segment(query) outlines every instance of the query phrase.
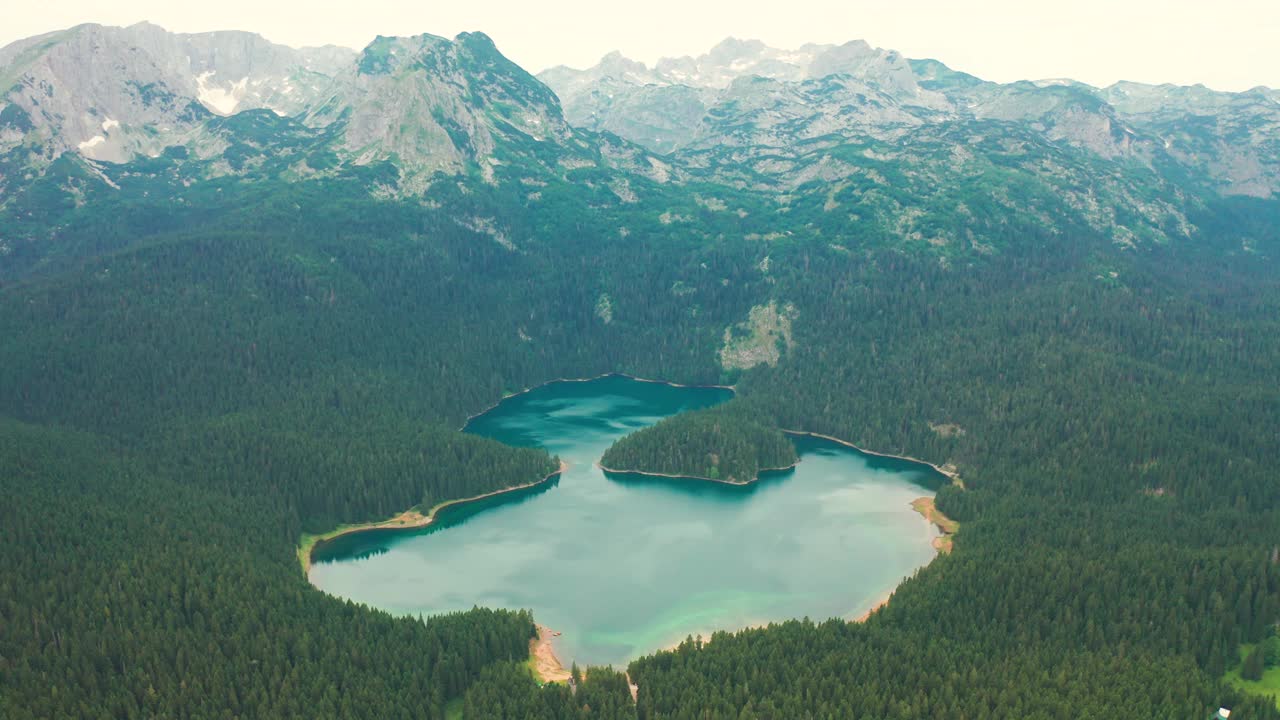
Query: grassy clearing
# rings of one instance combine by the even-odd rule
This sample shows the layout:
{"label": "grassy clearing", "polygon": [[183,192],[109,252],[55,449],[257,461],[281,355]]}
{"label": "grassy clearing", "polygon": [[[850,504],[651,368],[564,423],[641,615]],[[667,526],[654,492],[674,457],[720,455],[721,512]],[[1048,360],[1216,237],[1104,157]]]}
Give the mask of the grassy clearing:
{"label": "grassy clearing", "polygon": [[[1224,675],[1227,682],[1237,688],[1256,695],[1265,696],[1271,696],[1276,705],[1280,708],[1280,666],[1272,667],[1266,669],[1261,680],[1253,681],[1243,679],[1240,675],[1240,666],[1238,665]],[[1248,653],[1252,651],[1255,645],[1250,644],[1241,646],[1239,653],[1241,664]]]}
{"label": "grassy clearing", "polygon": [[558,634],[544,626],[538,624],[536,637],[530,639],[528,659],[525,664],[535,679],[540,683],[566,682],[571,674],[561,663],[559,659],[555,654],[551,639]]}

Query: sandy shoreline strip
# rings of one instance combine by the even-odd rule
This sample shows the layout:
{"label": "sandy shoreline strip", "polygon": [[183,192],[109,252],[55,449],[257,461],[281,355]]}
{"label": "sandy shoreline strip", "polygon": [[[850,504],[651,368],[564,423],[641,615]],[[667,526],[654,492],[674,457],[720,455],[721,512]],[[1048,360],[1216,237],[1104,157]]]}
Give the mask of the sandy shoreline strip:
{"label": "sandy shoreline strip", "polygon": [[858,623],[862,623],[867,621],[873,613],[885,606],[889,603],[894,592],[895,591],[891,590],[864,612],[850,622]]}
{"label": "sandy shoreline strip", "polygon": [[425,515],[416,510],[410,510],[387,520],[348,526],[311,538],[309,545],[304,542],[299,548],[299,555],[305,575],[309,576],[314,550],[322,544],[347,535],[376,530],[412,530],[426,527],[434,522],[439,512],[449,507],[470,503],[489,498],[539,486],[566,472],[570,467],[568,463],[562,460],[558,469],[536,481],[489,492],[476,496],[446,501],[435,506]]}
{"label": "sandy shoreline strip", "polygon": [[537,624],[537,637],[530,639],[529,655],[531,668],[538,679],[545,683],[568,681],[572,674],[566,670],[555,653],[552,643],[553,638],[560,634],[543,625]]}
{"label": "sandy shoreline strip", "polygon": [[[936,526],[941,534],[932,540],[931,545],[938,554],[949,554],[953,549],[953,535],[959,528],[960,524],[946,516],[936,508],[934,496],[924,496],[912,501],[910,506],[928,522]],[[885,595],[869,609],[852,621],[860,623],[867,621],[873,613],[887,605],[896,591],[896,587]]]}
{"label": "sandy shoreline strip", "polygon": [[932,545],[939,553],[948,554],[953,550],[953,535],[959,528],[959,523],[943,514],[936,506],[934,497],[924,496],[912,501],[911,505],[914,510],[920,514],[929,522],[935,525],[942,534],[932,540]]}

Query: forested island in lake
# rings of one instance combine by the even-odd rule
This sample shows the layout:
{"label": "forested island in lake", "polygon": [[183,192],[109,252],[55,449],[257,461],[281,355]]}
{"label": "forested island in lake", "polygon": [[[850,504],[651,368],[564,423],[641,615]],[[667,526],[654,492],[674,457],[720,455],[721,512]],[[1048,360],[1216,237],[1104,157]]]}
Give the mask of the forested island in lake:
{"label": "forested island in lake", "polygon": [[602,456],[599,463],[607,471],[702,479],[738,484],[755,482],[761,472],[791,468],[799,461],[794,444],[781,430],[749,415],[747,410],[733,406],[679,414],[618,439]]}

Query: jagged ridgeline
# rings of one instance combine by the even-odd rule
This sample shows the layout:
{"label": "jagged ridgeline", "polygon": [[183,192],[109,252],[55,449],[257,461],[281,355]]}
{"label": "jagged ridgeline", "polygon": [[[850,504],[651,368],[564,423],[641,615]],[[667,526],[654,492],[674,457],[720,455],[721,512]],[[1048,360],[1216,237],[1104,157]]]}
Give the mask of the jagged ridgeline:
{"label": "jagged ridgeline", "polygon": [[602,456],[601,465],[610,471],[643,473],[707,479],[742,484],[757,480],[761,472],[792,467],[798,459],[794,443],[774,425],[748,410],[732,405],[678,414],[619,439]]}

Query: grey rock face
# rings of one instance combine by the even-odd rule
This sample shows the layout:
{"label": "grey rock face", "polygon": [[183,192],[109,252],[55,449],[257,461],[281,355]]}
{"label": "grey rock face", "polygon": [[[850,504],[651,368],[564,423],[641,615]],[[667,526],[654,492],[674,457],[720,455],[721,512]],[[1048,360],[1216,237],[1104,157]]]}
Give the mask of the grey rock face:
{"label": "grey rock face", "polygon": [[[728,39],[703,56],[661,59],[652,69],[613,52],[589,70],[579,71],[563,67],[551,68],[538,76],[559,94],[569,123],[592,130],[612,132],[661,154],[721,142],[736,144],[752,142],[742,137],[726,138],[722,131],[728,125],[740,130],[743,123],[763,123],[758,138],[777,137],[771,128],[791,123],[806,126],[798,140],[833,128],[832,117],[849,117],[862,130],[877,129],[877,117],[889,126],[888,135],[902,122],[914,122],[895,110],[879,111],[890,106],[914,106],[929,114],[951,110],[946,97],[919,87],[908,61],[899,54],[856,41],[837,46],[809,44],[795,50],[778,50],[759,41]],[[839,89],[830,96],[815,91],[819,86],[813,82],[840,76],[830,87]],[[754,98],[752,88],[763,94]]]}
{"label": "grey rock face", "polygon": [[973,118],[1022,123],[1044,134],[1050,141],[1065,141],[1105,159],[1134,161],[1150,167],[1176,168],[1216,192],[1269,197],[1280,191],[1280,106],[1274,90],[1259,87],[1244,93],[1215,92],[1202,86],[1187,87],[1120,82],[1103,90],[1068,80],[995,84],[953,72],[939,63],[928,61],[914,65],[925,85],[938,89]]}
{"label": "grey rock face", "polygon": [[1088,226],[1126,247],[1190,237],[1194,212],[1218,193],[1271,197],[1280,191],[1280,94],[1264,88],[1242,93],[1122,83],[1104,90],[1065,80],[993,84],[930,60],[911,60],[860,41],[777,51],[757,41],[728,40],[701,56],[661,60],[651,68],[613,53],[587,71],[556,68],[542,74],[545,85],[505,58],[484,34],[377,39],[360,53],[334,48],[291,50],[246,33],[173,34],[144,24],[125,29],[82,26],[0,48],[0,202],[1,206],[64,154],[80,163],[76,173],[116,189],[135,168],[128,162],[164,152],[179,183],[229,175],[305,180],[371,165],[369,191],[382,196],[420,195],[443,178],[522,183],[536,189],[585,167],[612,171],[600,184],[620,203],[643,203],[646,183],[708,183],[769,194],[784,212],[818,213],[814,232],[853,227],[899,242],[986,252],[1011,216],[1043,228]]}
{"label": "grey rock face", "polygon": [[72,150],[94,160],[123,162],[138,156],[155,156],[167,146],[184,144],[209,117],[265,107],[281,115],[296,115],[332,83],[332,77],[355,57],[352,51],[333,47],[298,50],[276,45],[250,33],[222,32],[191,35],[171,34],[154,25],[142,24],[124,28],[86,25],[16,43],[0,50],[0,87],[5,89],[0,111],[28,118],[21,132],[12,123],[0,131],[0,153],[26,143],[46,158]]}
{"label": "grey rock face", "polygon": [[1202,86],[1185,87],[1121,82],[1099,91],[1099,95],[1127,120],[1158,139],[1164,151],[1177,162],[1209,180],[1223,193],[1267,198],[1280,192],[1280,92],[1259,87],[1242,93],[1216,92]]}
{"label": "grey rock face", "polygon": [[1280,192],[1280,104],[1274,91],[1263,89],[1234,95],[1204,89],[1121,85],[1101,90],[1069,79],[997,84],[954,70],[934,60],[910,60],[859,41],[837,46],[808,45],[793,51],[775,50],[757,41],[728,40],[702,56],[660,60],[652,69],[614,54],[585,72],[558,67],[540,76],[561,95],[569,122],[592,130],[609,131],[666,156],[670,165],[726,185],[756,190],[810,207],[818,193],[823,212],[906,243],[926,243],[944,252],[963,247],[987,253],[986,238],[1001,232],[991,219],[1016,215],[1054,233],[1064,217],[1111,238],[1120,247],[1184,240],[1195,230],[1188,218],[1214,193],[1269,196]]}
{"label": "grey rock face", "polygon": [[182,36],[145,23],[124,29],[88,25],[16,43],[0,51],[0,78],[10,90],[0,98],[0,189],[20,174],[38,173],[67,152],[91,162],[89,173],[102,175],[95,162],[125,163],[179,146],[183,156],[205,164],[204,176],[244,174],[271,166],[288,179],[301,179],[338,171],[344,166],[389,162],[399,171],[399,180],[371,189],[378,194],[417,194],[437,176],[475,171],[483,180],[494,182],[497,168],[512,162],[534,162],[554,171],[597,164],[651,166],[631,150],[606,153],[579,137],[564,120],[556,95],[501,54],[485,34],[465,33],[452,40],[429,35],[406,38],[378,38],[361,53],[333,47],[296,50],[270,43],[256,35],[234,31]]}
{"label": "grey rock face", "polygon": [[310,126],[340,126],[339,156],[359,165],[390,159],[398,165],[403,179],[420,189],[434,172],[454,173],[474,164],[485,179],[492,180],[495,167],[504,162],[500,148],[549,143],[568,153],[574,133],[561,115],[557,98],[543,85],[500,54],[486,35],[465,33],[452,41],[427,34],[411,38],[377,38],[336,80],[330,90],[304,118]]}
{"label": "grey rock face", "polygon": [[[937,137],[966,126],[988,138],[993,124],[1040,143],[1086,153],[1086,162],[1101,160],[1159,173],[1175,168],[1216,192],[1268,197],[1280,192],[1280,93],[1262,87],[1245,93],[1218,93],[1202,87],[1150,86],[1124,82],[1103,90],[1066,79],[998,84],[958,72],[935,60],[908,60],[893,51],[874,48],[859,40],[841,45],[806,45],[791,52],[770,48],[760,42],[729,39],[702,56],[660,60],[652,69],[613,53],[590,70],[552,69],[539,76],[560,95],[568,120],[576,126],[614,133],[658,153],[684,155],[700,167],[715,167],[717,147],[724,165],[762,158],[760,169],[782,174],[783,186],[814,176],[809,161],[839,144],[902,143],[908,137]],[[829,162],[820,175],[832,174]]]}

